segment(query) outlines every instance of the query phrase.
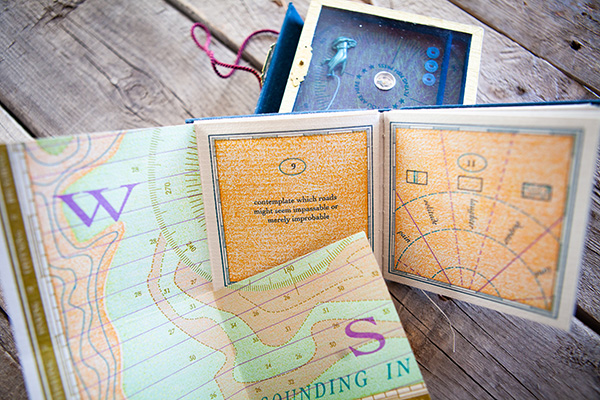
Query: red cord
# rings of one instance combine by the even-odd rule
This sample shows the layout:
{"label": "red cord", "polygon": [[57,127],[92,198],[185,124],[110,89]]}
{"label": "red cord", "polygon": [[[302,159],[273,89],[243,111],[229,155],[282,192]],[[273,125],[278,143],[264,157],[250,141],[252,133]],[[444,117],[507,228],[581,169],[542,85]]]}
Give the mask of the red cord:
{"label": "red cord", "polygon": [[[200,23],[194,23],[191,28],[191,34],[192,38],[199,48],[205,52],[210,58],[213,69],[218,76],[224,79],[228,78],[237,70],[243,70],[251,73],[255,75],[259,82],[259,84],[262,88],[261,73],[253,68],[245,66],[239,65],[240,60],[243,52],[250,39],[254,36],[261,33],[271,33],[277,35],[278,31],[268,29],[258,30],[250,34],[243,42],[239,50],[234,64],[229,64],[216,60],[213,52],[209,48],[211,41],[211,36],[210,32],[206,26]],[[195,28],[199,27],[203,29],[206,35],[206,40],[203,46],[195,36]],[[217,65],[232,69],[228,74],[223,74],[217,69]]]}

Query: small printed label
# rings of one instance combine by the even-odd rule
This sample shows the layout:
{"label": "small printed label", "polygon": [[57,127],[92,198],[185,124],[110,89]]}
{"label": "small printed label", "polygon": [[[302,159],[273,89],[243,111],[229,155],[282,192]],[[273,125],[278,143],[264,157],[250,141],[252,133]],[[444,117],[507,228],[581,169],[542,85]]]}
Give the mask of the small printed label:
{"label": "small printed label", "polygon": [[305,162],[301,159],[297,158],[289,158],[282,161],[279,165],[279,169],[283,174],[292,176],[301,174],[305,171],[307,166]]}

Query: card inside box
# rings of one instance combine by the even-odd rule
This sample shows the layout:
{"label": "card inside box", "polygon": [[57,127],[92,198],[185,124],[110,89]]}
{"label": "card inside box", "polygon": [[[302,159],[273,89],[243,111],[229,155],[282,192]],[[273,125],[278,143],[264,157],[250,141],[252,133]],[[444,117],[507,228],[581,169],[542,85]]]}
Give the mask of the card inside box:
{"label": "card inside box", "polygon": [[475,100],[482,36],[480,28],[354,3],[335,1],[313,1],[309,10],[286,87],[280,112],[355,109],[392,109],[415,106],[453,104],[473,104]]}

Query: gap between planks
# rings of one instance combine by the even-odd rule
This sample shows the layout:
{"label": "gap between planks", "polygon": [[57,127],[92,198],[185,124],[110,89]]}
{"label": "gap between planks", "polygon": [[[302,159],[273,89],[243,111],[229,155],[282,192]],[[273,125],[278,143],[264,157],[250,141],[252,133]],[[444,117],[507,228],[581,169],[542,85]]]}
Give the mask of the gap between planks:
{"label": "gap between planks", "polygon": [[[212,31],[218,32],[218,38],[216,33],[215,35],[218,40],[234,51],[238,48],[233,39],[230,39],[223,29],[216,29],[215,24],[200,17],[201,13],[191,3],[186,0],[164,0],[169,4],[176,9],[191,21],[195,20],[199,20],[209,25]],[[594,326],[594,322],[598,325],[598,321],[588,312],[583,308],[579,307],[578,315],[585,319],[590,327]],[[301,12],[302,10],[307,7],[307,1],[299,1],[298,4]],[[257,57],[251,55],[246,58],[254,63],[257,63]],[[273,3],[271,6],[275,6]]]}
{"label": "gap between planks", "polygon": [[[473,0],[447,0],[452,4],[516,42],[536,56],[546,61],[563,73],[586,87],[598,97],[600,93],[600,25],[597,21],[600,17],[600,8],[591,2],[581,2],[569,0],[558,1],[538,0],[491,0],[484,2]],[[531,27],[535,22],[535,28]]]}

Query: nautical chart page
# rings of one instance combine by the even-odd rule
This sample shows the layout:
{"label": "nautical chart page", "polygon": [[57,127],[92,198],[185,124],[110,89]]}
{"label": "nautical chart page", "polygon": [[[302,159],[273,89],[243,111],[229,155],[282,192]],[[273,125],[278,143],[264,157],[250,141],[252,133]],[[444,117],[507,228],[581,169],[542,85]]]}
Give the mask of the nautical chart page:
{"label": "nautical chart page", "polygon": [[475,111],[437,110],[435,116],[428,112],[391,112],[387,114],[388,122],[386,184],[386,259],[384,273],[386,278],[566,328],[572,313],[579,261],[586,225],[591,177],[594,171],[598,131],[598,112],[576,115],[556,109],[548,111],[538,107],[536,113],[525,109],[509,111],[479,110]]}
{"label": "nautical chart page", "polygon": [[30,397],[35,398],[128,399],[320,399],[389,398],[428,399],[427,389],[366,237],[361,233],[329,244],[323,249],[297,258],[217,291],[212,288],[194,125],[173,127],[58,138],[0,147],[1,212],[7,246],[0,246],[0,272]]}

